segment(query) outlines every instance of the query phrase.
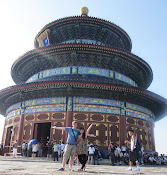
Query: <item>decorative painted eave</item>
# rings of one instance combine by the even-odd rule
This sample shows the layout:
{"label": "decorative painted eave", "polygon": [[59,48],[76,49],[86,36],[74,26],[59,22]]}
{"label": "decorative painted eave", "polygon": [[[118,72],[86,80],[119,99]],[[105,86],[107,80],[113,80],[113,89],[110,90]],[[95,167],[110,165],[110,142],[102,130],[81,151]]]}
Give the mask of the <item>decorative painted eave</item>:
{"label": "decorative painted eave", "polygon": [[[5,104],[5,101],[11,96],[15,94],[20,96],[20,99],[18,98],[16,99],[19,100],[14,102],[14,103],[21,102],[20,100],[27,100],[26,97],[29,98],[29,93],[31,93],[32,97],[31,96],[32,100],[37,92],[42,93],[45,89],[45,92],[50,92],[54,89],[54,96],[58,95],[59,96],[60,96],[60,92],[67,93],[64,95],[73,96],[73,92],[77,92],[77,90],[79,95],[84,89],[84,94],[80,95],[83,96],[87,94],[85,93],[90,91],[95,90],[93,96],[97,94],[97,96],[99,92],[101,95],[106,94],[105,98],[110,98],[114,97],[114,95],[118,94],[120,99],[116,99],[119,100],[129,98],[130,100],[129,102],[133,103],[134,98],[130,98],[135,96],[136,100],[143,99],[148,103],[147,107],[152,106],[152,110],[155,114],[155,121],[159,120],[164,117],[167,113],[167,100],[160,96],[156,94],[146,90],[144,90],[137,88],[108,85],[100,84],[85,83],[79,82],[46,82],[44,83],[33,83],[21,85],[14,86],[4,89],[0,91],[0,102],[3,103],[0,109],[0,113],[3,115],[5,114],[6,110],[9,106],[14,104]],[[45,94],[42,94],[44,98]],[[46,98],[48,94],[46,93],[46,94]],[[41,97],[37,97],[35,98],[39,98]]]}
{"label": "decorative painted eave", "polygon": [[102,52],[103,53],[121,53],[127,56],[129,56],[142,63],[150,70],[151,73],[152,71],[151,67],[144,61],[144,60],[132,53],[124,51],[124,50],[113,48],[105,46],[94,45],[90,44],[56,44],[58,45],[53,45],[36,49],[34,49],[30,51],[27,52],[18,58],[14,63],[12,67],[21,60],[25,57],[35,53],[40,53],[42,51],[47,51],[45,52],[49,51],[48,52],[53,49],[58,49],[55,51],[60,51],[71,50],[75,48],[82,48],[82,50],[88,50],[90,49]]}
{"label": "decorative painted eave", "polygon": [[[139,66],[141,70],[143,70],[145,73],[149,78],[149,81],[145,76],[145,81],[148,81],[146,85],[144,85],[144,88],[147,88],[150,84],[152,82],[153,76],[152,70],[150,66],[142,59],[135,55],[129,52],[127,52],[123,50],[112,48],[104,46],[95,45],[87,44],[62,44],[58,45],[53,45],[46,47],[35,49],[28,52],[23,55],[16,60],[13,65],[11,70],[12,76],[14,80],[16,83],[19,82],[16,74],[16,67],[20,65],[21,63],[25,61],[27,64],[29,60],[30,61],[31,61],[37,56],[48,54],[57,53],[64,53],[75,50],[76,51],[85,52],[85,51],[93,53],[99,53],[107,56],[108,55],[113,55],[117,56],[117,55],[122,57],[128,62],[133,65],[134,64]],[[25,82],[20,82],[23,83]]]}

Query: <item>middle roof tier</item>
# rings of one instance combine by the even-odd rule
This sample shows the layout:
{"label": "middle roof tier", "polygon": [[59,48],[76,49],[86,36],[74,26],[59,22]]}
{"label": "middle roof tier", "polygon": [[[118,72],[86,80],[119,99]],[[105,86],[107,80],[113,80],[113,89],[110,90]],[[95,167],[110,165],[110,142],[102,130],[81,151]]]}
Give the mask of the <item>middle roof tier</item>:
{"label": "middle roof tier", "polygon": [[112,71],[118,73],[127,77],[135,82],[136,86],[140,87],[145,89],[148,88],[151,83],[153,78],[153,74],[151,69],[149,65],[143,60],[137,56],[129,52],[124,51],[119,49],[112,48],[104,46],[100,46],[89,44],[63,44],[59,45],[53,45],[46,47],[41,48],[32,50],[26,53],[19,58],[15,61],[12,67],[11,72],[12,77],[16,84],[25,83],[29,78],[42,71],[57,68],[73,66],[80,67],[87,67],[103,69]]}

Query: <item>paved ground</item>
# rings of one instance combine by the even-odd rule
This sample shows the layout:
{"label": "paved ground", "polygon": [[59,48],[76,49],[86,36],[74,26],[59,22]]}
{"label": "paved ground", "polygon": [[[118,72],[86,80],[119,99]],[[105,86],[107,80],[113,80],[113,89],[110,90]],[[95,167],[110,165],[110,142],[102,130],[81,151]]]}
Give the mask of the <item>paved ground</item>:
{"label": "paved ground", "polygon": [[[17,157],[19,158],[5,157],[0,157],[0,175],[7,175],[11,174],[16,175],[95,175],[93,174],[102,175],[106,175],[110,174],[115,175],[113,174],[120,175],[129,175],[127,174],[133,175],[137,174],[152,175],[163,175],[167,174],[167,166],[147,166],[141,167],[141,172],[137,172],[133,171],[129,172],[125,170],[129,167],[124,165],[120,166],[114,166],[109,165],[109,161],[107,160],[100,161],[101,165],[87,165],[86,170],[85,172],[80,172],[76,171],[81,167],[79,166],[73,166],[73,167],[75,171],[73,172],[69,171],[68,169],[68,165],[66,165],[66,168],[64,172],[58,171],[58,169],[61,165],[61,161],[57,162],[55,162],[52,160],[46,160],[46,158],[38,158],[34,159],[30,158],[25,158]],[[132,168],[135,169],[135,167]]]}

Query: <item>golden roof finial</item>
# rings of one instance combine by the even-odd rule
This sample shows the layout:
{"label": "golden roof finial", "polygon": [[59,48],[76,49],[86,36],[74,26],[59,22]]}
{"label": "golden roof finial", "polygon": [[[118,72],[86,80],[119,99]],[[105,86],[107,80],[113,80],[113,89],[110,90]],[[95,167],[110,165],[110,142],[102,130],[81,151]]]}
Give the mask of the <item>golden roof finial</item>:
{"label": "golden roof finial", "polygon": [[87,7],[82,7],[80,10],[81,16],[88,16],[88,11],[89,11]]}

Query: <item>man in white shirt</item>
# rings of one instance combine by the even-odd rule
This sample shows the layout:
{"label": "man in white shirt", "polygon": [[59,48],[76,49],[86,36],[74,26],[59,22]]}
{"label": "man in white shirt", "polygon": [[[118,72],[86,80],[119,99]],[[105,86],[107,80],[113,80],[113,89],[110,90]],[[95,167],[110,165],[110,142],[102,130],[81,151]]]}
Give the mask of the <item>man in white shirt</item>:
{"label": "man in white shirt", "polygon": [[118,153],[118,160],[120,166],[121,164],[120,155],[121,149],[118,145],[116,149],[116,150]]}
{"label": "man in white shirt", "polygon": [[155,158],[151,155],[149,158],[149,164],[152,165],[156,163],[156,162]]}
{"label": "man in white shirt", "polygon": [[56,157],[57,159],[58,162],[58,154],[59,146],[61,145],[57,144],[57,142],[55,140],[53,148],[54,152],[54,162]]}
{"label": "man in white shirt", "polygon": [[164,158],[164,164],[167,165],[167,156],[165,157]]}
{"label": "man in white shirt", "polygon": [[134,161],[136,161],[136,166],[138,167],[134,170],[136,171],[140,171],[139,164],[139,156],[138,152],[136,148],[137,139],[134,134],[134,131],[133,130],[129,130],[129,131],[128,133],[131,138],[131,141],[125,140],[125,143],[129,143],[131,146],[131,150],[129,154],[129,160],[130,158],[129,164],[129,168],[126,170],[131,171],[132,171],[132,166]]}
{"label": "man in white shirt", "polygon": [[124,155],[126,151],[126,147],[124,143],[121,148],[123,155]]}

